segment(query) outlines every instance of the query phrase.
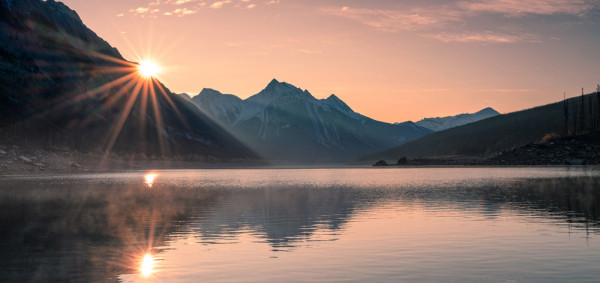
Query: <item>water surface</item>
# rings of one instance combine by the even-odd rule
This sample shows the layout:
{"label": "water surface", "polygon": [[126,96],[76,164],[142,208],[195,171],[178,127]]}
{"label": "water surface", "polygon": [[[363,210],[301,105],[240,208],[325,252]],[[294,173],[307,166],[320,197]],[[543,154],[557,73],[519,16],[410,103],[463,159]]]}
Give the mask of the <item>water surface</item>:
{"label": "water surface", "polygon": [[0,250],[0,281],[79,281],[254,282],[326,281],[331,282],[474,281],[537,281],[541,282],[596,281],[600,276],[599,216],[600,173],[597,169],[559,167],[537,168],[513,168],[317,169],[274,169],[186,170],[45,176],[40,177],[14,176],[0,180]]}

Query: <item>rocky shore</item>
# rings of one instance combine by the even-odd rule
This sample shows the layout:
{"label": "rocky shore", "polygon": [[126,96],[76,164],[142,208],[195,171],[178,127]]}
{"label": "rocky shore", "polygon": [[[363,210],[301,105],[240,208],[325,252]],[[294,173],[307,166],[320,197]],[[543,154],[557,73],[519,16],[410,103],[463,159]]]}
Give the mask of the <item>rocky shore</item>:
{"label": "rocky shore", "polygon": [[589,133],[591,134],[563,137],[559,137],[538,143],[533,143],[488,157],[464,157],[442,158],[400,158],[396,164],[390,164],[382,160],[377,162],[372,166],[400,166],[455,165],[600,165],[600,133]]}
{"label": "rocky shore", "polygon": [[56,172],[70,172],[87,170],[84,164],[85,155],[73,151],[57,149],[52,149],[34,148],[12,144],[0,144],[0,174],[16,174],[36,172],[45,172],[49,171]]}
{"label": "rocky shore", "polygon": [[511,151],[501,153],[486,160],[486,164],[497,165],[600,165],[600,133],[594,133],[592,134],[582,135],[560,138],[546,142],[534,144],[529,144]]}
{"label": "rocky shore", "polygon": [[169,169],[210,168],[230,168],[257,166],[265,165],[258,160],[221,160],[208,156],[192,156],[173,158],[152,159],[137,155],[121,156],[114,154],[107,156],[99,154],[85,153],[63,148],[48,148],[10,144],[0,144],[0,175],[42,174],[57,173],[102,172],[110,172],[126,170]]}

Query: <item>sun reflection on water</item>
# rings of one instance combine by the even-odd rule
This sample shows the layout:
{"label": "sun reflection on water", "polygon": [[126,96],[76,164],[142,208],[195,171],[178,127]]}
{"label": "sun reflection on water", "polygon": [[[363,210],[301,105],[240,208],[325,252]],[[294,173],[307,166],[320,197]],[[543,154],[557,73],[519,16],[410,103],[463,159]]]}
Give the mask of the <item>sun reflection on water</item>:
{"label": "sun reflection on water", "polygon": [[145,254],[141,262],[140,269],[140,273],[143,277],[147,277],[151,275],[154,271],[153,269],[154,265],[154,261],[153,257],[150,253],[146,253],[148,254]]}
{"label": "sun reflection on water", "polygon": [[144,176],[144,184],[149,188],[151,188],[153,186],[155,179],[158,175],[157,174],[149,173]]}

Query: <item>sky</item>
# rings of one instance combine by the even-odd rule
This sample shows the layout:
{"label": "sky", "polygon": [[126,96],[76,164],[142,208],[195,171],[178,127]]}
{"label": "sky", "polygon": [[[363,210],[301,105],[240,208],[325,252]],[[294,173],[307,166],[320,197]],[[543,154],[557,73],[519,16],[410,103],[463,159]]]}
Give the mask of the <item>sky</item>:
{"label": "sky", "polygon": [[561,100],[564,93],[570,97],[594,91],[600,82],[600,0],[465,0],[451,1],[429,0],[102,0],[62,0],[76,11],[86,25],[119,50],[125,58],[132,61],[153,60],[163,68],[159,78],[173,92],[195,95],[205,87],[246,98],[259,92],[274,78],[307,90],[319,100],[334,93],[357,112],[383,122],[416,121],[426,117],[437,117],[473,112],[488,107],[507,113]]}

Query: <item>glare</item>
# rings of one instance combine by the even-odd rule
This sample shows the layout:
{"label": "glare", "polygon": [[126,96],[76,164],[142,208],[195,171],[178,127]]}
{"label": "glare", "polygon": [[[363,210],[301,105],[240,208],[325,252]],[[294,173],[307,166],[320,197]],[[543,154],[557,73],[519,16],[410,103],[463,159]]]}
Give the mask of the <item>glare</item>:
{"label": "glare", "polygon": [[154,262],[153,256],[151,254],[147,253],[148,254],[145,254],[142,260],[140,268],[140,272],[142,276],[146,277],[150,276],[153,272],[153,268]]}
{"label": "glare", "polygon": [[157,174],[152,174],[152,173],[150,174],[146,174],[144,177],[144,184],[149,187],[151,188],[154,182],[154,181],[157,176]]}
{"label": "glare", "polygon": [[154,62],[149,60],[145,60],[141,62],[140,63],[138,67],[138,72],[140,73],[142,77],[148,78],[152,78],[157,76],[158,75],[160,71],[160,67]]}

